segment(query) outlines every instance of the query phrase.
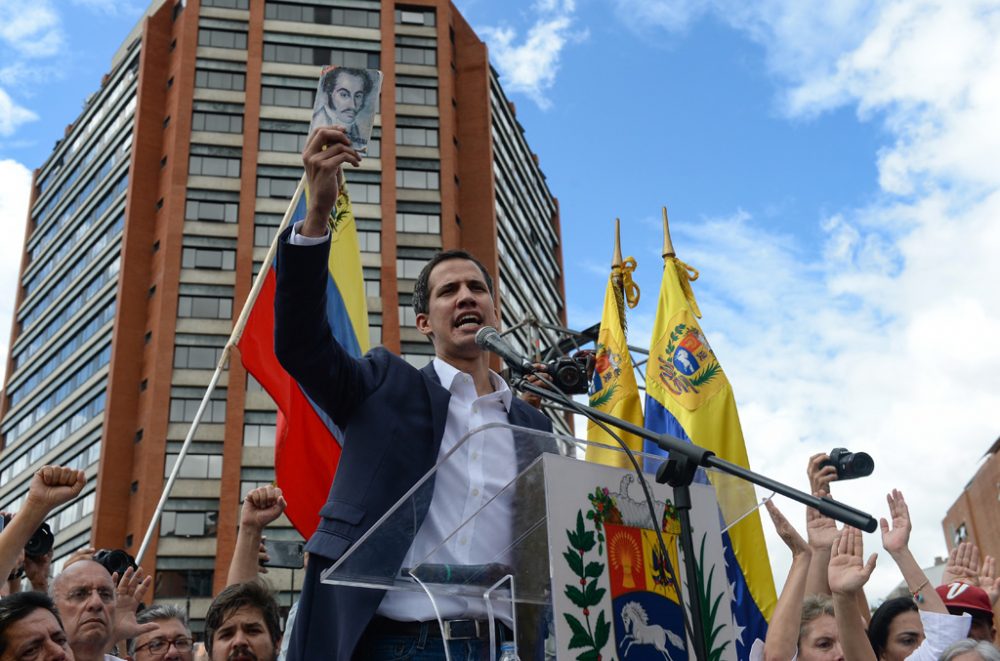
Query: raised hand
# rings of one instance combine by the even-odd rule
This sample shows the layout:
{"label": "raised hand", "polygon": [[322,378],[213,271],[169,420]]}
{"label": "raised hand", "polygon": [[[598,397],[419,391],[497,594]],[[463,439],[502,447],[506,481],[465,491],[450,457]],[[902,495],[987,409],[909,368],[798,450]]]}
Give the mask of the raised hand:
{"label": "raised hand", "polygon": [[[806,526],[809,545],[815,550],[830,550],[839,532],[835,521],[813,508],[807,506],[806,513]],[[825,491],[821,490],[813,493],[818,498],[823,498],[829,494]]]}
{"label": "raised hand", "polygon": [[996,576],[996,563],[994,557],[988,555],[984,559],[980,573],[979,582],[979,586],[986,591],[990,598],[991,602],[995,610],[997,602],[1000,598],[1000,576]]}
{"label": "raised hand", "polygon": [[885,518],[880,519],[883,546],[891,555],[904,551],[908,548],[908,543],[912,526],[907,506],[902,493],[894,489],[887,495],[887,499],[892,525],[891,531],[889,524]]}
{"label": "raised hand", "polygon": [[829,486],[830,482],[837,480],[837,474],[836,467],[829,465],[823,466],[822,464],[830,458],[827,453],[819,453],[810,457],[807,467],[807,473],[810,483],[810,491],[814,493],[819,491],[823,491],[829,494],[830,490]]}
{"label": "raised hand", "polygon": [[117,572],[113,576],[113,580],[116,584],[116,592],[114,634],[116,641],[134,638],[157,628],[156,622],[152,622],[140,625],[136,621],[136,612],[139,605],[152,583],[152,577],[144,575],[142,568],[135,570],[130,566],[119,579]]}
{"label": "raised hand", "polygon": [[286,506],[286,502],[283,497],[281,489],[273,485],[267,485],[255,489],[248,493],[243,502],[240,521],[240,525],[260,531],[279,517],[283,512]]}
{"label": "raised hand", "polygon": [[831,590],[834,594],[845,595],[852,595],[863,588],[869,579],[876,565],[877,554],[872,554],[867,562],[863,562],[863,543],[861,530],[846,526],[833,545],[830,563],[828,570],[828,579]]}
{"label": "raised hand", "polygon": [[86,483],[86,479],[83,471],[59,466],[44,466],[36,472],[30,483],[26,501],[26,507],[35,506],[48,512],[57,507],[74,499],[79,495]]}
{"label": "raised hand", "polygon": [[339,126],[318,128],[309,139],[302,155],[306,179],[310,192],[308,213],[301,230],[304,236],[324,236],[327,230],[327,219],[334,207],[339,193],[339,179],[341,166],[346,163],[359,167],[361,158],[352,146],[345,127]]}
{"label": "raised hand", "polygon": [[802,554],[811,554],[811,550],[810,546],[801,536],[798,532],[788,521],[773,502],[770,498],[764,503],[770,515],[779,536],[792,553],[793,557]]}
{"label": "raised hand", "polygon": [[942,578],[942,584],[949,584],[955,581],[980,586],[980,572],[979,551],[977,546],[970,542],[962,542],[957,546],[951,549]]}

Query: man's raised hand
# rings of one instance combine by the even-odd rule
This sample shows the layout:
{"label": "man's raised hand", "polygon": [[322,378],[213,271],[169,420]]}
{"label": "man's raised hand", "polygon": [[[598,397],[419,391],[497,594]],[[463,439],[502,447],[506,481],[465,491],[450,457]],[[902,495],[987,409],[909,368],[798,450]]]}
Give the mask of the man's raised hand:
{"label": "man's raised hand", "polygon": [[240,525],[258,531],[262,531],[282,514],[286,506],[286,502],[283,497],[281,489],[273,485],[266,485],[255,489],[248,493],[244,500],[241,512]]}
{"label": "man's raised hand", "polygon": [[30,483],[26,501],[26,505],[33,505],[43,509],[47,512],[74,499],[79,495],[86,483],[86,479],[83,471],[59,466],[44,466],[36,472]]}

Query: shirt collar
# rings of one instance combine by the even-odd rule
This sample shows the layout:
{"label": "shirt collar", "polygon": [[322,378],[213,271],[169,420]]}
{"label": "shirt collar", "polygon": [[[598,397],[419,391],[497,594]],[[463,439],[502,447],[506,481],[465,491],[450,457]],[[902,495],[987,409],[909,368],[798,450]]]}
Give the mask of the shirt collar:
{"label": "shirt collar", "polygon": [[[433,366],[442,386],[451,393],[451,387],[455,378],[460,372],[457,368],[438,357],[433,358]],[[506,381],[495,372],[490,369],[489,376],[495,394],[499,395],[501,401],[505,409],[509,412],[511,407],[512,398],[513,394]]]}

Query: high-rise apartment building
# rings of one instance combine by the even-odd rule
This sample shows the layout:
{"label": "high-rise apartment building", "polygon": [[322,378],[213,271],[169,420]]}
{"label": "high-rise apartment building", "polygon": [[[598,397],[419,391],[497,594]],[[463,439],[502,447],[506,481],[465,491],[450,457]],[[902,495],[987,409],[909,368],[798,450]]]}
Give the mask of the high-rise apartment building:
{"label": "high-rise apartment building", "polygon": [[[433,349],[414,328],[410,302],[414,279],[425,260],[440,248],[469,248],[499,277],[500,307],[508,327],[529,316],[556,326],[565,322],[558,208],[479,39],[448,0],[281,0],[157,0],[119,50],[100,88],[35,175],[0,422],[0,508],[17,511],[33,473],[42,464],[68,464],[85,470],[89,481],[81,497],[52,516],[57,570],[71,551],[87,544],[136,552],[207,384],[302,171],[300,159],[320,70],[326,63],[384,70],[379,120],[364,165],[347,173],[361,244],[373,344],[381,343],[422,365]],[[143,566],[155,572],[155,598],[188,604],[196,631],[213,592],[223,586],[235,539],[241,498],[250,488],[272,481],[276,407],[233,357],[210,402]],[[295,538],[287,523],[268,532],[271,538]],[[289,589],[291,577],[278,572],[277,585]],[[530,337],[520,332],[515,339],[527,351]]]}

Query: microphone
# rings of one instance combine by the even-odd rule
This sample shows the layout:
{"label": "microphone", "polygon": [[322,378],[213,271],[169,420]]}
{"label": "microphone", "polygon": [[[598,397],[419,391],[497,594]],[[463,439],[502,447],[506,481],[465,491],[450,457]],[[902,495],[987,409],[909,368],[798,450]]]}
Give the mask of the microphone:
{"label": "microphone", "polygon": [[459,565],[426,563],[412,569],[404,568],[400,570],[401,574],[413,573],[418,580],[428,583],[464,585],[490,585],[507,575],[513,572],[512,568],[504,564],[498,563],[493,563],[473,565]]}
{"label": "microphone", "polygon": [[527,374],[535,372],[535,367],[531,362],[519,354],[499,333],[494,327],[484,326],[478,330],[475,336],[475,343],[480,347],[501,357],[510,368],[520,374]]}

